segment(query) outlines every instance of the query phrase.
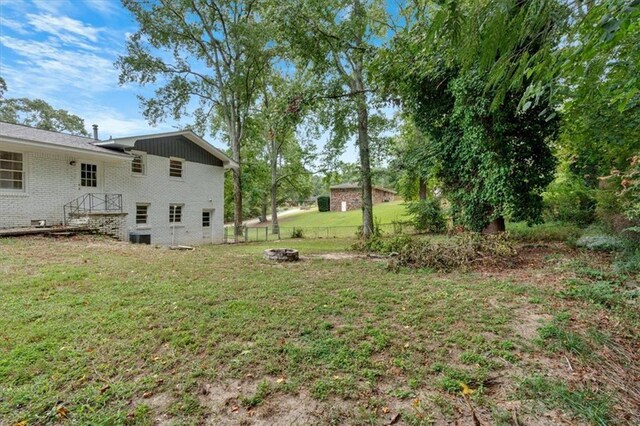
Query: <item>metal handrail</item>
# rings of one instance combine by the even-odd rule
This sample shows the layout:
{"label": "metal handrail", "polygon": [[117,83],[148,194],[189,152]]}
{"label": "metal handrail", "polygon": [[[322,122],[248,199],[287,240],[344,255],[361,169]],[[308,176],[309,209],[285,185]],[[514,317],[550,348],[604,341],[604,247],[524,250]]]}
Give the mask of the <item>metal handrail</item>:
{"label": "metal handrail", "polygon": [[122,194],[94,193],[87,193],[71,201],[63,206],[65,227],[68,222],[68,218],[77,213],[90,213],[95,211],[106,212],[122,212]]}

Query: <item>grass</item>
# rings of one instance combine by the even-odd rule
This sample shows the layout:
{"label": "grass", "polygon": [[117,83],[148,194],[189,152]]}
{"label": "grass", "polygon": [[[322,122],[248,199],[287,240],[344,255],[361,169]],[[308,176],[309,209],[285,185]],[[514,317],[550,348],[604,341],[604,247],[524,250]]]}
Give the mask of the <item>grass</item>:
{"label": "grass", "polygon": [[[345,238],[354,237],[358,228],[362,222],[362,212],[359,210],[353,210],[345,212],[320,212],[316,209],[307,211],[280,218],[279,222],[283,235],[290,236],[294,229],[302,230],[303,236],[308,237],[323,238]],[[405,209],[405,205],[402,200],[374,205],[373,209],[375,221],[380,224],[390,224],[394,222],[405,221],[409,219]],[[264,227],[266,224],[258,224],[253,227]],[[388,226],[384,230],[391,231],[392,227]]]}
{"label": "grass", "polygon": [[551,241],[562,242],[574,242],[583,234],[584,230],[572,223],[558,222],[547,222],[540,224],[530,226],[525,222],[513,222],[507,224],[506,228],[510,236],[518,240],[531,242],[542,241],[553,242]]}
{"label": "grass", "polygon": [[[400,412],[405,423],[454,422],[471,416],[459,393],[461,381],[476,390],[471,400],[486,424],[499,423],[510,398],[522,398],[521,424],[559,408],[564,415],[598,424],[601,420],[624,425],[625,390],[610,385],[604,373],[594,368],[604,359],[596,354],[611,342],[637,344],[637,322],[620,322],[617,318],[632,318],[624,304],[609,305],[568,297],[556,289],[568,279],[598,279],[596,272],[585,278],[587,269],[608,271],[607,259],[575,252],[543,257],[526,268],[492,274],[388,272],[384,263],[357,258],[329,260],[314,255],[345,251],[354,242],[350,239],[288,240],[276,244],[298,249],[308,258],[295,264],[274,264],[262,259],[262,251],[274,243],[199,247],[193,251],[179,252],[96,239],[54,240],[33,238],[0,240],[0,424],[45,424],[67,419],[72,424],[151,424],[167,420],[179,424],[217,423],[223,419],[246,424],[257,418],[293,422],[286,413],[293,412],[300,423],[385,424]],[[590,371],[588,382],[596,380],[600,388],[576,397],[573,390],[587,386],[556,361],[558,353],[566,353],[576,370]],[[594,356],[578,356],[571,351],[570,332],[580,336]],[[546,385],[561,389],[542,405],[532,400]],[[585,337],[589,328],[606,316],[608,322],[599,324],[599,339]],[[557,383],[526,382],[526,378],[556,376]],[[631,364],[615,364],[623,371],[634,371]],[[575,403],[590,404],[591,416]],[[542,315],[555,329],[537,321]],[[543,338],[554,345],[536,345]],[[559,310],[567,313],[553,320]]]}

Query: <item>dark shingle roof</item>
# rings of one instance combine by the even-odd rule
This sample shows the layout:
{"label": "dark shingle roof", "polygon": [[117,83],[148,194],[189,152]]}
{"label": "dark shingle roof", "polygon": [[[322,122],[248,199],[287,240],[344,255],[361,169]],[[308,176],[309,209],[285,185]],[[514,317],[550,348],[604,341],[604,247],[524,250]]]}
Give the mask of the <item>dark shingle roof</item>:
{"label": "dark shingle roof", "polygon": [[92,138],[67,134],[53,131],[44,130],[22,125],[18,125],[4,122],[0,122],[0,137],[4,137],[13,138],[18,140],[34,142],[55,146],[89,151],[104,154],[122,156],[122,154],[118,154],[110,150],[91,144],[96,141]]}

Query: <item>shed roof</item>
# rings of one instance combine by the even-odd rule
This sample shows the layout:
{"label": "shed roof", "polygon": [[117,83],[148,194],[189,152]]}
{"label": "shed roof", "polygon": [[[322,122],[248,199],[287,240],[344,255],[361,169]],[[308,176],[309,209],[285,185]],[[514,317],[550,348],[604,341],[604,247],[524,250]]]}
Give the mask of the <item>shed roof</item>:
{"label": "shed roof", "polygon": [[0,138],[4,138],[10,142],[27,143],[43,146],[66,149],[77,151],[85,151],[96,154],[115,157],[130,158],[129,155],[119,153],[94,145],[96,141],[92,138],[68,134],[54,131],[44,130],[32,127],[4,122],[0,122]]}
{"label": "shed roof", "polygon": [[[330,185],[330,189],[359,189],[362,187],[360,184],[354,183],[341,183],[343,184],[339,184],[331,186]],[[373,189],[378,189],[378,190],[391,193],[396,194],[396,192],[392,190],[383,187],[377,186],[372,186]]]}

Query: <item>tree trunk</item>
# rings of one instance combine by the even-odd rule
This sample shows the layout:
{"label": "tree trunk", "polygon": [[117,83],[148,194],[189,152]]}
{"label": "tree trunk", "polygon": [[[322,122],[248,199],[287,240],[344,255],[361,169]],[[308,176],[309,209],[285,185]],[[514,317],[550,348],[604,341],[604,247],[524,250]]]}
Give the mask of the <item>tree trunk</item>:
{"label": "tree trunk", "polygon": [[419,199],[422,200],[426,200],[427,196],[427,188],[426,183],[422,177],[420,177],[419,180]]}
{"label": "tree trunk", "polygon": [[[363,217],[362,226],[363,238],[368,239],[374,234],[373,211],[372,184],[370,162],[370,151],[368,133],[368,109],[366,101],[366,95],[360,92],[357,96],[358,137],[358,141],[361,171],[362,197],[362,209]],[[361,75],[357,77],[359,90],[362,90]]]}
{"label": "tree trunk", "polygon": [[503,232],[507,231],[506,230],[505,224],[504,217],[500,216],[492,221],[483,229],[482,233],[485,234],[495,234]]}
{"label": "tree trunk", "polygon": [[278,190],[277,163],[278,155],[274,141],[272,141],[273,146],[271,164],[271,210],[272,232],[274,234],[279,234],[279,228],[277,212],[277,188]]}
{"label": "tree trunk", "polygon": [[233,169],[233,177],[234,199],[234,227],[236,236],[242,236],[242,190],[240,169]]}
{"label": "tree trunk", "polygon": [[232,159],[238,164],[238,169],[233,170],[234,209],[234,233],[236,237],[243,235],[242,222],[242,192],[241,171],[240,140],[235,128],[235,126],[231,118],[227,124],[228,137],[231,143]]}
{"label": "tree trunk", "polygon": [[261,211],[259,219],[259,223],[263,223],[267,221],[268,201],[268,197],[266,193],[265,193],[262,198],[261,205]]}

